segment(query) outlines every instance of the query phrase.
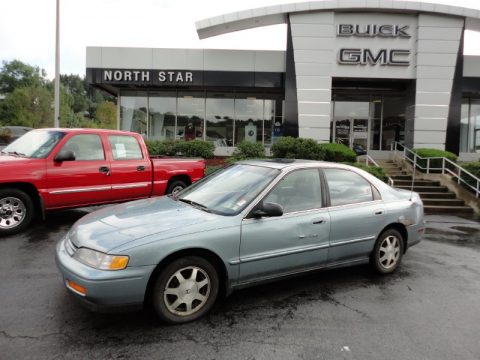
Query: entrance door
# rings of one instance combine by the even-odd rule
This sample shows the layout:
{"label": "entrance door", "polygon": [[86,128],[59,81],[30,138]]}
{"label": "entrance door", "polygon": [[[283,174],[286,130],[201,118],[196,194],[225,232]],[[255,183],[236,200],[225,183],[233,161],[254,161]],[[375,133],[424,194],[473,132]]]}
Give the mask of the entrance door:
{"label": "entrance door", "polygon": [[365,102],[337,101],[334,104],[333,138],[333,142],[343,144],[351,148],[358,150],[364,149],[366,151],[369,147],[369,136],[370,118],[369,114],[370,102]]}

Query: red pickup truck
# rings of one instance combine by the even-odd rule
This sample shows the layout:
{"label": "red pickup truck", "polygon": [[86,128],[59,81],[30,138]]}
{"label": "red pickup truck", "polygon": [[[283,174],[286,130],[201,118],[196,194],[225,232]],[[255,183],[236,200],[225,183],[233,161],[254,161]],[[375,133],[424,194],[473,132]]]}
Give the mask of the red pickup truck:
{"label": "red pickup truck", "polygon": [[150,158],[147,148],[140,134],[122,131],[91,129],[39,129],[28,132],[0,152],[0,236],[19,232],[25,229],[35,216],[51,210],[112,203],[167,194],[181,190],[204,176],[205,163],[202,159]]}

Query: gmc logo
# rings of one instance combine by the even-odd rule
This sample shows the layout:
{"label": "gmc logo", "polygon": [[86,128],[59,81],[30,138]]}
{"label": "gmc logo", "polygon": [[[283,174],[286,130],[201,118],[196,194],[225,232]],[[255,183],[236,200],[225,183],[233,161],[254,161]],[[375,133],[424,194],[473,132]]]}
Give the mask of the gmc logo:
{"label": "gmc logo", "polygon": [[374,65],[378,64],[383,65],[410,66],[410,62],[408,58],[410,54],[410,50],[394,49],[389,50],[385,49],[381,49],[375,53],[368,49],[343,48],[339,50],[338,57],[338,63],[349,65],[368,65],[366,64]]}

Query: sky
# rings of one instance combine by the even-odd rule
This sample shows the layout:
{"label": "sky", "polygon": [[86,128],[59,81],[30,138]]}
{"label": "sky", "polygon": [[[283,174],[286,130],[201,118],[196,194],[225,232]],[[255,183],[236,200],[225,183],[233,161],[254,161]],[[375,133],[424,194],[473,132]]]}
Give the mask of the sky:
{"label": "sky", "polygon": [[[199,41],[195,26],[195,21],[232,12],[259,7],[285,3],[303,2],[303,0],[243,0],[239,1],[223,0],[60,0],[61,32],[60,46],[61,52],[60,73],[85,75],[86,46],[148,47],[157,48],[204,48],[284,50],[286,46],[286,25],[277,25],[227,34]],[[29,64],[38,66],[46,70],[48,78],[53,78],[55,65],[55,10],[56,0],[0,0],[0,61],[9,61],[17,59]],[[480,32],[467,32],[465,38],[465,55],[480,55]],[[480,0],[426,0],[426,2],[439,3],[480,9]]]}

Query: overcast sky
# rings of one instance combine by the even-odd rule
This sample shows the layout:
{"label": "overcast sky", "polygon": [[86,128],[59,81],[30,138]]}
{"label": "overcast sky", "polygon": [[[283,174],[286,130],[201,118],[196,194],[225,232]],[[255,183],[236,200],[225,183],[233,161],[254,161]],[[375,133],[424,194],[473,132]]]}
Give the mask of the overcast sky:
{"label": "overcast sky", "polygon": [[[254,49],[284,50],[286,45],[286,25],[278,25],[234,33],[203,40],[199,40],[195,28],[195,21],[214,16],[246,9],[284,3],[303,2],[292,0],[243,0],[239,1],[221,0],[61,0],[61,73],[66,74],[71,73],[84,75],[86,46],[95,46],[201,48]],[[0,61],[18,59],[24,62],[44,68],[51,79],[54,75],[55,45],[55,0],[0,0]],[[465,54],[480,55],[480,33],[466,33]],[[432,0],[428,2],[440,3],[480,9],[480,0]]]}

